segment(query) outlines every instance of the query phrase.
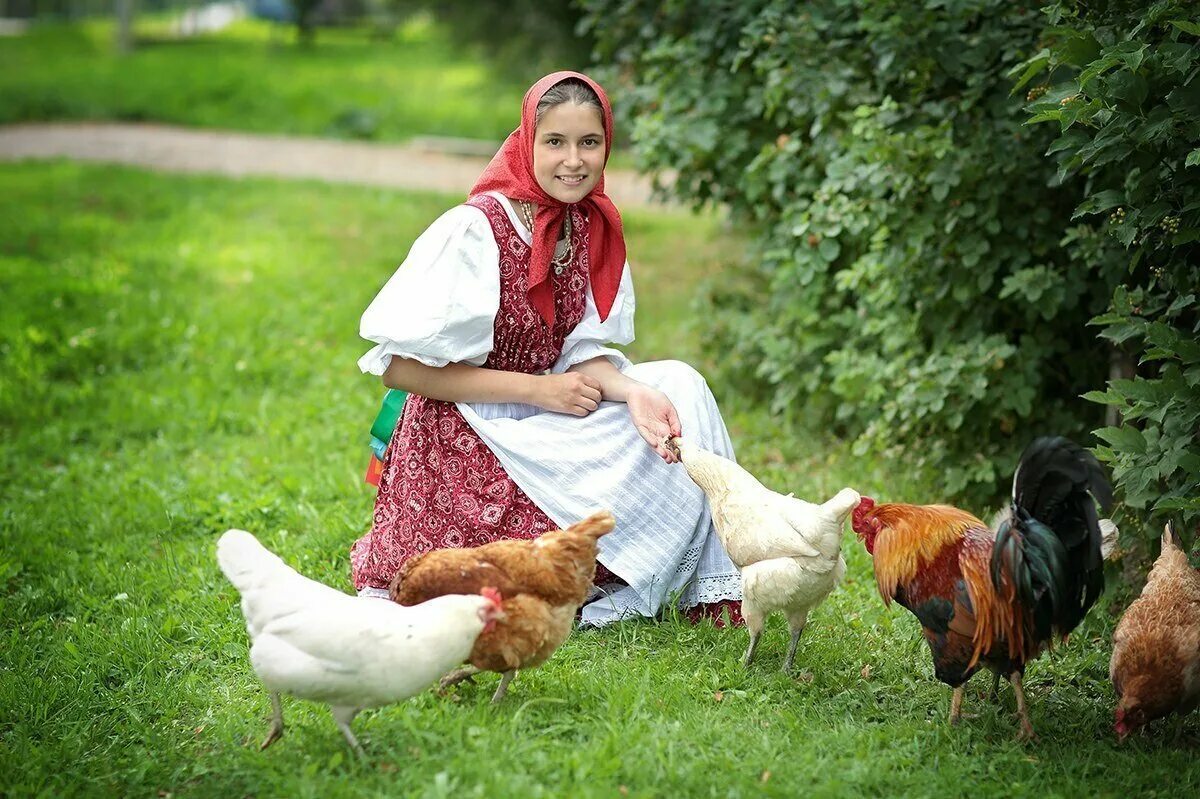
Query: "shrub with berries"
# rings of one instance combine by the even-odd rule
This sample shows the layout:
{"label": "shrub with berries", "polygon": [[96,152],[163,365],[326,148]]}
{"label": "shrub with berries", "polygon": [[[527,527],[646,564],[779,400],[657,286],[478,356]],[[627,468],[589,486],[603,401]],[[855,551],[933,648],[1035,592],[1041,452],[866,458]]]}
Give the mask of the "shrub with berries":
{"label": "shrub with berries", "polygon": [[[1058,102],[1068,95],[1050,82],[1014,93],[1013,68],[1038,47],[1046,24],[1032,3],[988,0],[919,4],[897,0],[761,0],[668,2],[585,0],[586,24],[599,43],[596,62],[613,65],[610,78],[622,120],[630,126],[643,166],[673,170],[675,194],[693,203],[719,202],[753,230],[755,266],[711,291],[696,319],[712,349],[707,369],[718,386],[768,402],[776,413],[813,416],[864,452],[884,453],[943,486],[947,496],[978,506],[998,500],[1032,431],[1052,429],[1082,439],[1104,416],[1078,395],[1101,384],[1108,371],[1107,347],[1086,324],[1107,305],[1122,269],[1115,246],[1097,234],[1095,259],[1070,256],[1074,195],[1054,184],[1053,165],[1044,154],[1057,135],[1047,126],[1026,126],[1025,100]],[[1086,190],[1080,177],[1069,191]],[[1068,108],[1092,101],[1084,94]]]}
{"label": "shrub with berries", "polygon": [[[1119,423],[1098,430],[1098,455],[1110,464],[1127,507],[1155,523],[1135,527],[1153,539],[1166,519],[1182,520],[1183,534],[1194,537],[1200,518],[1200,324],[1200,79],[1200,23],[1194,22],[1194,4],[1161,0],[1149,5],[1055,3],[1046,8],[1051,24],[1045,49],[1026,63],[1027,76],[1048,73],[1050,88],[1042,97],[1087,95],[1087,102],[1056,105],[1042,101],[1031,104],[1032,122],[1055,124],[1061,135],[1051,147],[1065,186],[1077,175],[1087,178],[1074,216],[1100,230],[1100,214],[1107,213],[1106,233],[1121,247],[1125,269],[1107,312],[1092,320],[1129,368],[1124,376],[1085,396],[1118,410]],[[1081,258],[1090,252],[1081,245]]]}
{"label": "shrub with berries", "polygon": [[[1199,282],[1194,254],[1200,176],[1200,26],[1183,0],[1155,0],[1152,4],[959,2],[912,4],[900,0],[581,0],[587,30],[644,167],[674,171],[673,193],[688,202],[721,204],[751,229],[754,266],[710,291],[697,321],[710,348],[715,385],[764,400],[778,413],[815,417],[861,450],[902,458],[906,469],[937,478],[947,497],[978,505],[1001,496],[1018,454],[1034,432],[1053,431],[1083,438],[1101,425],[1108,410],[1079,399],[1104,384],[1110,372],[1139,362],[1137,379],[1157,379],[1163,359],[1192,358]],[[1098,431],[1130,504],[1162,515],[1195,484],[1197,414],[1172,403],[1185,391],[1196,392],[1189,360],[1154,386],[1137,407],[1117,398],[1143,390],[1116,380],[1102,400],[1120,408],[1126,423]],[[1174,416],[1158,431],[1164,408],[1191,425],[1192,439],[1177,437]]]}

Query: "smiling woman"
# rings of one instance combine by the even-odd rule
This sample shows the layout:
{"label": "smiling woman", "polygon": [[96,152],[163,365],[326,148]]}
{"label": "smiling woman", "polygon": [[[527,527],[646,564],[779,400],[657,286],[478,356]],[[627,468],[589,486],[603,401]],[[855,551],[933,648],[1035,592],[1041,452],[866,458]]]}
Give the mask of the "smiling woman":
{"label": "smiling woman", "polygon": [[607,595],[584,607],[583,622],[599,625],[630,616],[655,616],[673,594],[682,594],[681,606],[713,614],[740,597],[737,572],[717,540],[705,501],[662,442],[686,429],[704,448],[732,457],[730,439],[709,388],[697,371],[679,361],[635,365],[611,345],[633,340],[634,297],[620,214],[604,191],[603,172],[612,142],[612,113],[603,89],[581,73],[559,72],[542,79],[524,97],[521,121],[474,187],[468,202],[447,212],[415,242],[406,260],[363,315],[361,334],[378,345],[360,360],[360,367],[411,395],[384,459],[372,530],[352,547],[353,582],[364,593],[381,592],[408,558],[441,547],[474,546],[505,538],[528,538],[581,519],[597,508],[612,508],[618,528],[601,542],[599,560]]}
{"label": "smiling woman", "polygon": [[533,161],[534,175],[541,189],[555,199],[568,204],[580,201],[595,188],[603,172],[607,151],[602,108],[597,96],[581,81],[563,81],[547,91],[537,105]]}

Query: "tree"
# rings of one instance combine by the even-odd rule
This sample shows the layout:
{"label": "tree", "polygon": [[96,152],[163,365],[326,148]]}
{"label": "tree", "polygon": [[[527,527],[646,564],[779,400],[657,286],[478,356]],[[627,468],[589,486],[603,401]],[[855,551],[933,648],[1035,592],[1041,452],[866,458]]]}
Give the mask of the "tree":
{"label": "tree", "polygon": [[115,10],[117,22],[116,33],[116,45],[118,52],[123,53],[131,52],[133,48],[133,22],[135,11],[134,0],[116,0]]}

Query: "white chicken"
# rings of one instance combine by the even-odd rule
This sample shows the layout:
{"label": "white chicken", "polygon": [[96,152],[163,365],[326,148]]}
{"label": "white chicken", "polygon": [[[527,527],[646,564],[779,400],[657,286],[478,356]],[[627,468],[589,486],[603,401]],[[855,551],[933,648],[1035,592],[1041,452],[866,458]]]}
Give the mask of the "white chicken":
{"label": "white chicken", "polygon": [[359,710],[390,704],[416,695],[466,659],[480,633],[503,616],[499,592],[485,587],[478,595],[449,594],[408,608],[381,599],[350,596],[298,574],[245,531],[232,529],[223,534],[217,543],[217,558],[223,572],[242,595],[241,605],[251,643],[250,662],[270,693],[273,716],[271,731],[260,748],[266,748],[283,734],[281,692],[328,704],[339,728],[354,751],[363,752],[349,725]]}
{"label": "white chicken", "polygon": [[767,616],[778,610],[786,616],[792,637],[782,669],[787,673],[792,667],[798,642],[810,612],[826,598],[845,574],[845,562],[840,552],[843,524],[861,499],[857,492],[847,487],[825,503],[818,505],[771,491],[736,463],[704,450],[676,437],[667,442],[674,447],[692,480],[704,491],[709,503],[716,531],[729,557],[741,571],[743,595],[742,610],[751,638],[742,663],[747,666],[752,663]]}

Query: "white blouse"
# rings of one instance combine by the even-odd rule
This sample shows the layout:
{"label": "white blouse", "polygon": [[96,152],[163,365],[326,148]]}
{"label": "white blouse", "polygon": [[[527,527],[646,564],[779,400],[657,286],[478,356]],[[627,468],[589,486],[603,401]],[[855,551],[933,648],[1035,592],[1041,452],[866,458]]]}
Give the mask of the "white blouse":
{"label": "white blouse", "polygon": [[[425,230],[414,243],[407,257],[364,312],[360,325],[361,336],[377,344],[357,362],[362,371],[382,376],[394,354],[438,368],[455,361],[478,366],[484,363],[492,349],[494,321],[500,303],[499,250],[486,215],[474,206],[460,205],[447,211]],[[601,321],[589,283],[584,318],[566,338],[561,356],[550,371],[557,373],[598,356],[608,356],[620,370],[630,365],[623,354],[605,344],[628,345],[634,338],[635,301],[629,264],[625,264],[615,301],[606,320]],[[505,196],[496,192],[488,192],[502,204],[521,239],[530,245],[532,237]]]}
{"label": "white blouse", "polygon": [[[611,589],[582,609],[583,624],[603,625],[631,615],[652,616],[676,595],[684,606],[740,597],[740,577],[716,536],[704,496],[680,465],[668,466],[641,440],[624,403],[606,401],[584,418],[519,403],[455,403],[464,418],[496,456],[514,482],[561,528],[600,508],[610,508],[620,523],[616,531],[600,540],[600,561],[629,584]],[[377,344],[359,362],[362,371],[382,375],[395,355],[440,368],[450,362],[484,363],[493,346],[493,323],[499,308],[499,250],[485,214],[465,204],[449,210],[426,230],[362,317],[361,335]],[[732,444],[714,399],[702,376],[684,363],[669,361],[633,365],[608,343],[626,344],[634,339],[634,293],[627,263],[610,315],[602,323],[589,285],[584,319],[567,337],[560,357],[550,370],[557,373],[597,356],[608,356],[624,374],[664,392],[676,406],[685,434],[703,448],[732,458]],[[527,244],[531,238],[505,197],[494,194]]]}

